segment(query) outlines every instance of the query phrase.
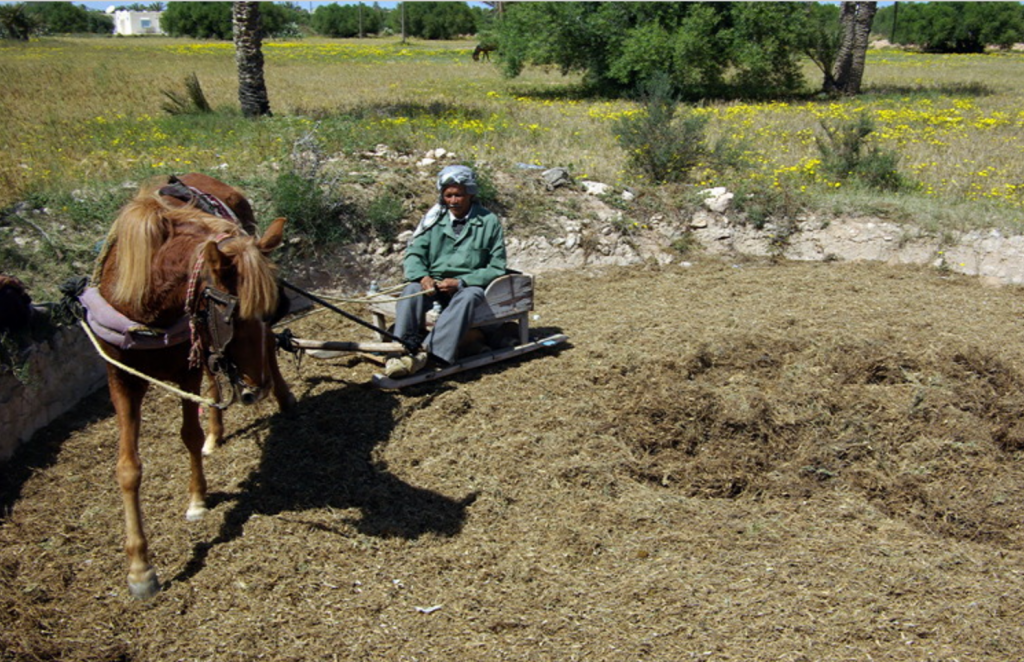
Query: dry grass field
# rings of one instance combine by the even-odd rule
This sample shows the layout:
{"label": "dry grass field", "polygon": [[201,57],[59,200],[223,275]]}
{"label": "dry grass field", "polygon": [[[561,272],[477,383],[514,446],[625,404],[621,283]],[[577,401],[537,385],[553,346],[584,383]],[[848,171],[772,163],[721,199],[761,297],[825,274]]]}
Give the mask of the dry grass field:
{"label": "dry grass field", "polygon": [[[102,391],[41,432],[0,471],[0,661],[151,662],[170,660],[600,660],[999,662],[1019,659],[1024,651],[1024,358],[1019,287],[992,288],[943,270],[835,262],[805,264],[695,256],[690,266],[585,269],[539,274],[536,329],[568,334],[568,347],[399,392],[377,391],[368,383],[375,366],[352,359],[281,361],[300,404],[293,416],[279,416],[269,403],[228,412],[229,442],[207,461],[211,512],[198,524],[184,521],[188,472],[174,397],[154,390],[144,406],[142,500],[163,591],[150,601],[132,601],[125,585],[121,500],[114,477],[116,420]],[[215,173],[252,194],[262,220],[272,207],[265,183],[287,163],[295,141],[313,131],[353,187],[406,186],[409,222],[418,217],[433,174],[407,165],[390,173],[358,155],[380,143],[412,156],[442,146],[495,172],[521,172],[518,163],[569,166],[576,175],[632,186],[608,126],[633,104],[572,96],[575,80],[542,70],[510,82],[468,57],[472,44],[308,41],[266,46],[272,118],[245,123],[236,114],[231,46],[173,40],[56,40],[1,46],[0,207],[26,200],[65,200],[23,227],[10,215],[0,231],[45,232],[41,256],[88,255],[109,224],[111,199],[92,197],[157,174],[195,170]],[[853,206],[932,229],[1020,223],[1021,54],[948,59],[875,51],[869,60],[866,97],[838,102],[709,105],[714,131],[749,138],[760,158],[744,178],[839,209]],[[853,115],[866,108],[881,125],[884,143],[904,150],[904,166],[929,187],[900,198],[844,189],[819,178],[812,137],[820,118]],[[196,71],[218,113],[205,117],[161,115],[162,92]],[[321,313],[289,324],[300,338],[364,339],[368,331]],[[645,211],[683,201],[707,181],[683,188],[638,188]],[[40,287],[47,272],[29,273]]]}
{"label": "dry grass field", "polygon": [[[295,417],[281,417],[268,405],[229,412],[231,439],[208,462],[212,510],[201,523],[185,523],[187,468],[172,397],[155,393],[145,405],[143,501],[164,591],[149,602],[133,602],[125,589],[120,500],[113,476],[115,421],[101,393],[52,426],[5,473],[0,530],[0,660],[511,660],[954,661],[1015,660],[1023,650],[1024,345],[1019,334],[1021,290],[983,288],[974,280],[925,269],[849,264],[795,264],[705,259],[691,267],[633,268],[542,275],[535,327],[569,334],[570,347],[403,392],[380,392],[367,385],[373,365],[342,359],[284,363],[300,403]],[[302,337],[352,339],[368,333],[328,315],[315,315],[289,325]]]}

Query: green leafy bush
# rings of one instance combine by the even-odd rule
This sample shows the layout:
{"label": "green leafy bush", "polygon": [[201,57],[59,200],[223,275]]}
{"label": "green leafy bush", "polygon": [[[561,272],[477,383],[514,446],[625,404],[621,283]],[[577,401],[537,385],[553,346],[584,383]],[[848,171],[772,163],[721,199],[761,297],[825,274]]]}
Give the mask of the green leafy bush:
{"label": "green leafy bush", "polygon": [[620,147],[625,150],[628,168],[655,183],[676,182],[683,181],[694,167],[701,163],[709,154],[704,133],[707,119],[687,108],[679,115],[679,107],[672,93],[672,83],[664,73],[653,77],[640,86],[641,108],[636,115],[624,115],[615,121],[613,129]]}
{"label": "green leafy bush", "polygon": [[867,115],[861,115],[851,121],[831,123],[822,120],[823,135],[816,136],[815,140],[822,157],[822,171],[838,181],[854,180],[875,189],[894,191],[906,186],[906,182],[898,171],[899,155],[891,150],[884,150],[869,141],[869,137],[875,130],[873,121]]}
{"label": "green leafy bush", "polygon": [[390,192],[385,192],[370,202],[366,211],[366,219],[370,230],[383,241],[389,243],[394,242],[397,236],[400,225],[404,218],[404,206],[401,198]]}

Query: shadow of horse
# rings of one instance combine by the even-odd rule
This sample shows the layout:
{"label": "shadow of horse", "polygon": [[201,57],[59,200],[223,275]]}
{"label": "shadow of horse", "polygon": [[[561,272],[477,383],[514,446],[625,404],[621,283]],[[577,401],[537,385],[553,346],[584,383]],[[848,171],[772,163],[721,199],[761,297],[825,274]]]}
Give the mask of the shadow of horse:
{"label": "shadow of horse", "polygon": [[[411,485],[389,472],[387,466],[375,454],[375,449],[388,442],[398,417],[399,397],[368,385],[337,381],[339,387],[313,396],[300,397],[294,413],[275,414],[235,433],[244,435],[253,428],[267,428],[261,463],[244,482],[237,494],[210,492],[208,501],[211,506],[233,501],[215,538],[195,544],[192,557],[170,583],[188,581],[204,568],[211,549],[242,536],[245,525],[255,515],[267,516],[328,508],[336,510],[358,509],[358,516],[347,520],[362,535],[413,540],[425,534],[458,535],[467,517],[466,509],[477,497],[473,492],[456,498]],[[302,382],[308,388],[337,380],[320,378]],[[335,530],[325,523],[306,523],[322,530]]]}

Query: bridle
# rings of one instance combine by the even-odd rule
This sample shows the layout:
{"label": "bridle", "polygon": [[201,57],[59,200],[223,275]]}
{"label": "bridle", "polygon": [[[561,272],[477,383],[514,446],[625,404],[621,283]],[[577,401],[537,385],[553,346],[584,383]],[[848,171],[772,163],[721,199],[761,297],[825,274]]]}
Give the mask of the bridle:
{"label": "bridle", "polygon": [[[185,311],[189,319],[191,346],[188,365],[194,369],[203,365],[205,352],[205,365],[215,380],[224,377],[231,385],[246,388],[236,364],[227,356],[226,349],[234,337],[234,326],[238,304],[238,297],[207,284],[197,295],[205,261],[203,245],[201,245],[190,276],[185,303]],[[217,408],[225,409],[236,400],[239,388],[230,388],[230,400]],[[219,245],[222,241],[233,238],[230,234],[220,234],[213,240]]]}

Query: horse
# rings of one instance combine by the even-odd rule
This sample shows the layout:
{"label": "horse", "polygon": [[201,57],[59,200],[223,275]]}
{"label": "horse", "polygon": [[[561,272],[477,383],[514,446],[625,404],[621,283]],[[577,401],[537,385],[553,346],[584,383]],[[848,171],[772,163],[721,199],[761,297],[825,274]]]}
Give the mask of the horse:
{"label": "horse", "polygon": [[472,54],[472,59],[475,61],[489,61],[490,57],[489,53],[497,49],[495,45],[481,43],[476,46]]}
{"label": "horse", "polygon": [[[195,521],[205,514],[206,481],[202,457],[216,447],[223,434],[220,379],[227,381],[233,400],[253,405],[271,392],[283,412],[295,405],[295,399],[279,371],[270,321],[279,310],[280,292],[275,269],[267,255],[282,243],[285,218],[275,219],[260,238],[249,233],[257,228],[251,207],[242,194],[229,185],[207,176],[194,173],[171,179],[163,186],[145,186],[121,209],[108,234],[105,251],[98,261],[99,283],[94,292],[121,316],[133,322],[132,334],[144,330],[138,342],[119,343],[101,336],[97,340],[103,353],[129,370],[107,362],[108,386],[119,430],[116,476],[122,495],[125,518],[129,592],[138,599],[150,598],[161,589],[156,571],[150,561],[139,495],[142,473],[139,446],[142,402],[150,384],[138,374],[177,386],[181,392],[198,396],[205,374],[211,383],[208,393],[217,405],[210,408],[210,432],[204,438],[197,399],[181,398],[181,436],[190,456],[191,472],[186,520]],[[144,347],[142,340],[162,329],[181,328],[185,320],[181,343],[162,336]]]}

